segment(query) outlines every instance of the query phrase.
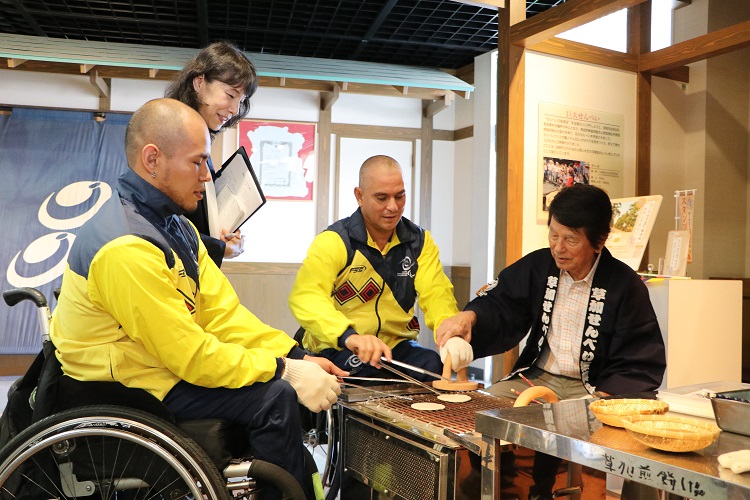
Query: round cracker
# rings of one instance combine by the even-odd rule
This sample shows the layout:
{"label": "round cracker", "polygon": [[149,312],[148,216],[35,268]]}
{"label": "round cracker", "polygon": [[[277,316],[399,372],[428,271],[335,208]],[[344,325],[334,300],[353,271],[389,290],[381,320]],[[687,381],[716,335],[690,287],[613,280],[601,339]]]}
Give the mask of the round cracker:
{"label": "round cracker", "polygon": [[438,396],[437,395],[437,399],[448,402],[457,403],[467,402],[471,400],[471,396],[464,394],[442,394]]}
{"label": "round cracker", "polygon": [[411,404],[411,408],[422,411],[433,411],[445,409],[445,405],[439,403],[427,402],[420,402]]}

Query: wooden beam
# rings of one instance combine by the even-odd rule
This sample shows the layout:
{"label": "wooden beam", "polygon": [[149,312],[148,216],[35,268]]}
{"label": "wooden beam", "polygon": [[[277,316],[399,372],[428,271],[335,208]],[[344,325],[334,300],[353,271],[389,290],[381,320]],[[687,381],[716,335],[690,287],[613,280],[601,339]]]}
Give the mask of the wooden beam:
{"label": "wooden beam", "polygon": [[323,112],[331,109],[333,105],[338,100],[340,91],[338,86],[334,86],[332,91],[328,92],[321,92],[320,97],[320,108]]}
{"label": "wooden beam", "polygon": [[[651,163],[652,107],[652,95],[651,74],[644,72],[636,72],[636,139],[635,192],[636,196],[645,196],[651,194],[651,185],[650,181]],[[628,50],[635,54],[643,55],[651,51],[651,2],[650,0],[634,8],[630,9],[628,13]],[[650,249],[647,247],[642,258],[648,263]],[[643,269],[641,262],[638,269]]]}
{"label": "wooden beam", "polygon": [[448,92],[440,99],[433,101],[427,106],[423,107],[423,114],[428,117],[433,117],[434,115],[447,108],[451,105],[454,99],[454,92]]}
{"label": "wooden beam", "polygon": [[345,82],[337,82],[338,87],[343,91],[347,91],[348,89],[349,82],[343,81]]}
{"label": "wooden beam", "polygon": [[369,125],[347,124],[340,124],[334,123],[331,127],[331,133],[339,137],[389,140],[415,140],[421,138],[421,128],[413,128]]}
{"label": "wooden beam", "polygon": [[286,78],[284,77],[280,77],[279,80],[279,86],[281,87],[285,87],[286,85]]}
{"label": "wooden beam", "polygon": [[429,109],[434,103],[428,100],[422,100],[423,111],[421,121],[420,162],[420,200],[419,225],[426,229],[431,229],[431,213],[432,187],[433,155],[433,128],[434,124],[433,115],[428,112]]}
{"label": "wooden beam", "polygon": [[473,138],[473,125],[469,126],[455,130],[453,140],[456,141],[461,140],[467,138]]}
{"label": "wooden beam", "polygon": [[395,87],[401,94],[405,96],[407,95],[409,91],[409,87],[407,86],[395,86]]}
{"label": "wooden beam", "polygon": [[104,79],[98,76],[96,68],[89,73],[90,79],[90,83],[97,89],[100,98],[105,97],[109,97],[110,93],[110,89]]}
{"label": "wooden beam", "polygon": [[80,63],[79,68],[81,74],[88,74],[92,69],[96,67],[96,65],[94,64],[81,64]]}
{"label": "wooden beam", "polygon": [[562,57],[572,60],[594,64],[615,69],[630,71],[637,71],[638,67],[638,58],[634,55],[593,46],[586,44],[555,37],[533,45],[526,48],[529,50]]}
{"label": "wooden beam", "polygon": [[7,61],[7,66],[10,68],[15,68],[27,62],[27,59],[12,58],[8,58]]}
{"label": "wooden beam", "polygon": [[[515,2],[510,9],[499,9],[498,22],[497,106],[496,149],[496,191],[494,275],[522,256],[523,186],[524,141],[523,137],[524,121],[525,49],[511,44],[510,37],[513,15],[507,11],[519,8],[519,2]],[[502,355],[493,357],[492,381],[497,380],[499,375],[508,375],[518,358],[518,345]],[[502,369],[494,365],[502,358]]]}
{"label": "wooden beam", "polygon": [[155,78],[159,71],[159,69],[151,68],[153,69],[149,69],[148,74],[148,75],[150,79],[154,79]]}
{"label": "wooden beam", "polygon": [[316,178],[316,189],[317,193],[315,197],[316,202],[316,234],[324,230],[329,224],[330,177],[331,175],[331,140],[332,130],[331,123],[333,99],[326,105],[324,93],[321,96],[321,107],[318,122],[318,144]]}
{"label": "wooden beam", "polygon": [[536,44],[564,32],[625,8],[637,5],[646,0],[569,0],[564,3],[549,9],[511,27],[510,34],[510,44],[526,47]]}
{"label": "wooden beam", "polygon": [[750,19],[729,27],[717,30],[695,38],[674,44],[669,47],[652,52],[642,54],[639,63],[639,71],[653,74],[664,72],[684,65],[750,46]]}
{"label": "wooden beam", "polygon": [[685,83],[689,83],[689,66],[681,66],[681,67],[672,69],[665,71],[657,73],[652,74],[652,76],[656,76],[676,81]]}

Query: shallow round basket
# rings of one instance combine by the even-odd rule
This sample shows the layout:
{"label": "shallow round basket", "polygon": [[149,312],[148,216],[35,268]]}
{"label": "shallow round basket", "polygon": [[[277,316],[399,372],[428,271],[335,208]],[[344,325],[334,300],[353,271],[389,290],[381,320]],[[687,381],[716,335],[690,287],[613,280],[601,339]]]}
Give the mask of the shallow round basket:
{"label": "shallow round basket", "polygon": [[720,429],[713,423],[691,418],[668,415],[634,415],[623,420],[624,427],[631,436],[643,444],[661,450],[672,452],[688,452],[702,449],[713,443],[720,433]]}
{"label": "shallow round basket", "polygon": [[669,408],[667,403],[659,400],[643,399],[600,399],[590,403],[589,408],[600,421],[607,425],[618,427],[624,427],[622,420],[626,417],[637,415],[660,415],[666,413]]}

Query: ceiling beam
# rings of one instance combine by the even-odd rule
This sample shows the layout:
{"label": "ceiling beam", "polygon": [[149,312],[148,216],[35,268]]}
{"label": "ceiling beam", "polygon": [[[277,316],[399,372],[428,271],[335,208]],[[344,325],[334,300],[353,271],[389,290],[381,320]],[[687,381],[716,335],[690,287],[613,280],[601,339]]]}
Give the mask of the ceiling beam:
{"label": "ceiling beam", "polygon": [[505,8],[506,0],[452,0],[453,2],[465,4],[482,8]]}
{"label": "ceiling beam", "polygon": [[36,36],[47,36],[46,32],[42,29],[31,14],[31,13],[21,1],[17,0],[10,0],[3,3],[9,3],[19,12],[20,12],[26,26],[32,30]]}
{"label": "ceiling beam", "polygon": [[357,59],[366,46],[373,37],[387,17],[391,12],[398,0],[389,0],[381,9],[377,17],[370,26],[366,34],[361,39],[359,44],[350,57],[352,59]]}
{"label": "ceiling beam", "polygon": [[207,47],[209,44],[209,33],[207,20],[208,18],[208,8],[206,0],[196,0],[196,10],[198,22],[198,38],[200,47]]}
{"label": "ceiling beam", "polygon": [[654,74],[669,71],[687,64],[723,54],[745,47],[750,46],[750,20],[729,27],[717,30],[695,38],[674,44],[669,47],[652,52],[641,54],[638,71]]}
{"label": "ceiling beam", "polygon": [[582,43],[555,37],[527,47],[528,50],[566,58],[572,60],[594,64],[606,67],[634,72],[638,70],[638,56],[635,55],[602,48]]}
{"label": "ceiling beam", "polygon": [[542,42],[559,34],[620,10],[640,4],[646,0],[568,0],[567,2],[553,7],[511,27],[510,42],[514,45],[526,47]]}

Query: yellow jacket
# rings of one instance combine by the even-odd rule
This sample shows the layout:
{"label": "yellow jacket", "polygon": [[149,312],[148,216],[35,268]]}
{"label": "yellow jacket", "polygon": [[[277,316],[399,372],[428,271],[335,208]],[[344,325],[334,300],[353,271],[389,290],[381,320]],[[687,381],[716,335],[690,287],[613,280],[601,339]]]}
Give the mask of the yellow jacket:
{"label": "yellow jacket", "polygon": [[[129,387],[143,388],[161,400],[180,379],[199,386],[236,388],[273,379],[278,367],[276,359],[287,355],[297,345],[286,333],[264,324],[241,304],[230,284],[208,255],[193,226],[178,214],[180,209],[157,190],[130,172],[121,177],[119,188],[120,195],[109,200],[92,219],[79,230],[64,273],[61,296],[53,315],[51,335],[65,374],[79,380],[118,381]],[[195,250],[198,258],[191,257]]]}
{"label": "yellow jacket", "polygon": [[351,217],[339,221],[318,235],[312,243],[297,275],[289,300],[290,307],[296,319],[305,330],[303,346],[314,353],[329,348],[341,349],[347,334],[377,335],[391,348],[405,339],[416,339],[419,332],[419,324],[414,314],[415,299],[424,313],[427,326],[434,331],[445,318],[455,315],[458,311],[452,285],[442,269],[438,249],[429,232],[402,217],[391,240],[381,252],[365,229],[361,214],[358,209]]}

